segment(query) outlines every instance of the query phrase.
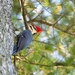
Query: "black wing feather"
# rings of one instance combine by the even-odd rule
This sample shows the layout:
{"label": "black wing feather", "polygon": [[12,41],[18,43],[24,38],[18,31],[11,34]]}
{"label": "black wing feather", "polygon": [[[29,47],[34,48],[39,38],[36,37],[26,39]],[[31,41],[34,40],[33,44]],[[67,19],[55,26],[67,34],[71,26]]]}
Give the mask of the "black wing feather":
{"label": "black wing feather", "polygon": [[16,54],[16,53],[21,51],[21,50],[25,48],[31,43],[32,39],[32,34],[30,30],[25,30],[21,32],[17,37],[17,42],[15,46],[14,47],[12,55]]}

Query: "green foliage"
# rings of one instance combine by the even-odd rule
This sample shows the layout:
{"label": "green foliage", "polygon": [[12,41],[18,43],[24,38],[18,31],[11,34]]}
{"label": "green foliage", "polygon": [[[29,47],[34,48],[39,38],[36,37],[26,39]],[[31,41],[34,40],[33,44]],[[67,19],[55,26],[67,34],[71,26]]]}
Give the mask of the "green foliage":
{"label": "green foliage", "polygon": [[44,0],[44,5],[46,6],[50,6],[50,0]]}
{"label": "green foliage", "polygon": [[15,12],[12,12],[17,14],[21,12],[21,10],[19,0],[13,0],[13,11]]}
{"label": "green foliage", "polygon": [[[40,26],[43,30],[43,32],[39,35],[37,34],[33,36],[33,40],[31,44],[25,49],[20,52],[20,53],[16,55],[16,67],[19,75],[75,75],[75,42],[75,5],[73,0],[40,0],[23,0],[24,2],[24,7],[27,12],[25,15],[29,17],[29,19],[27,18],[26,17],[27,21],[32,20],[27,24],[31,23],[35,23],[33,24]],[[18,0],[13,0],[14,2],[13,7],[12,20],[14,27],[15,32],[17,28],[18,32],[19,31],[23,30],[24,26],[24,24],[20,16],[19,18],[18,16],[22,15],[21,8]],[[39,13],[35,12],[32,12],[35,10],[40,11]],[[42,7],[42,9],[41,9],[37,6],[41,5]],[[54,54],[57,50],[58,54]],[[38,10],[36,9],[39,8]],[[35,73],[37,74],[34,74]]]}

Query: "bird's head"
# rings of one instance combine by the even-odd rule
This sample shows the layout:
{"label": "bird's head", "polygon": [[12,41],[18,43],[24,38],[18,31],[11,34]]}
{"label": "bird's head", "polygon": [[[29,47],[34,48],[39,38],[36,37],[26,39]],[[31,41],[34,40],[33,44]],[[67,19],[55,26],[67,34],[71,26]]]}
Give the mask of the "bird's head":
{"label": "bird's head", "polygon": [[42,30],[39,26],[31,24],[28,26],[29,30],[31,30],[32,34],[41,33],[42,31]]}

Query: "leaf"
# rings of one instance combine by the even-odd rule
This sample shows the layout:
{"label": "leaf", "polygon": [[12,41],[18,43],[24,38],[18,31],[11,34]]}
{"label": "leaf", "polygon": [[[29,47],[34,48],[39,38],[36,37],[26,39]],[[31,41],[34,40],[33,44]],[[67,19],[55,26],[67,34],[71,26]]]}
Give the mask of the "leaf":
{"label": "leaf", "polygon": [[62,9],[62,6],[61,5],[57,5],[55,11],[54,9],[55,14],[59,14]]}
{"label": "leaf", "polygon": [[47,50],[53,51],[53,46],[49,44],[46,44],[45,47],[46,51]]}
{"label": "leaf", "polygon": [[51,33],[49,28],[47,31],[48,35],[49,34]]}
{"label": "leaf", "polygon": [[44,5],[46,6],[50,6],[50,0],[44,0]]}
{"label": "leaf", "polygon": [[66,4],[66,7],[68,11],[74,11],[74,5],[72,1],[68,1]]}

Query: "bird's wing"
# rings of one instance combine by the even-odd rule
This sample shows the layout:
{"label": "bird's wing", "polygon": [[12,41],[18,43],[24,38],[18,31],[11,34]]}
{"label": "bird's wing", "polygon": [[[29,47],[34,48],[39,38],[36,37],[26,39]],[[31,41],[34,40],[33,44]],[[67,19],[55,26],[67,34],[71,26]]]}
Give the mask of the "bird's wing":
{"label": "bird's wing", "polygon": [[27,30],[25,30],[23,35],[23,32],[20,37],[17,45],[18,45],[18,51],[19,51],[25,48],[31,43],[32,39],[32,35],[31,31]]}
{"label": "bird's wing", "polygon": [[22,33],[18,38],[17,42],[18,40],[17,45],[19,47],[21,42],[23,38],[23,37]]}
{"label": "bird's wing", "polygon": [[21,36],[18,43],[18,51],[22,50],[23,48],[24,50],[24,45],[26,38],[23,36]]}
{"label": "bird's wing", "polygon": [[17,37],[17,42],[15,46],[13,47],[17,47],[13,49],[13,51],[12,55],[13,55],[25,48],[31,43],[32,39],[32,34],[30,30],[24,30],[24,31],[20,33]]}
{"label": "bird's wing", "polygon": [[13,55],[17,52],[18,48],[17,45],[14,45],[13,51],[12,55]]}
{"label": "bird's wing", "polygon": [[13,55],[15,54],[24,48],[23,46],[25,45],[23,45],[25,41],[25,37],[21,36],[23,35],[18,35],[17,37],[17,41],[16,45],[14,45],[12,56]]}

